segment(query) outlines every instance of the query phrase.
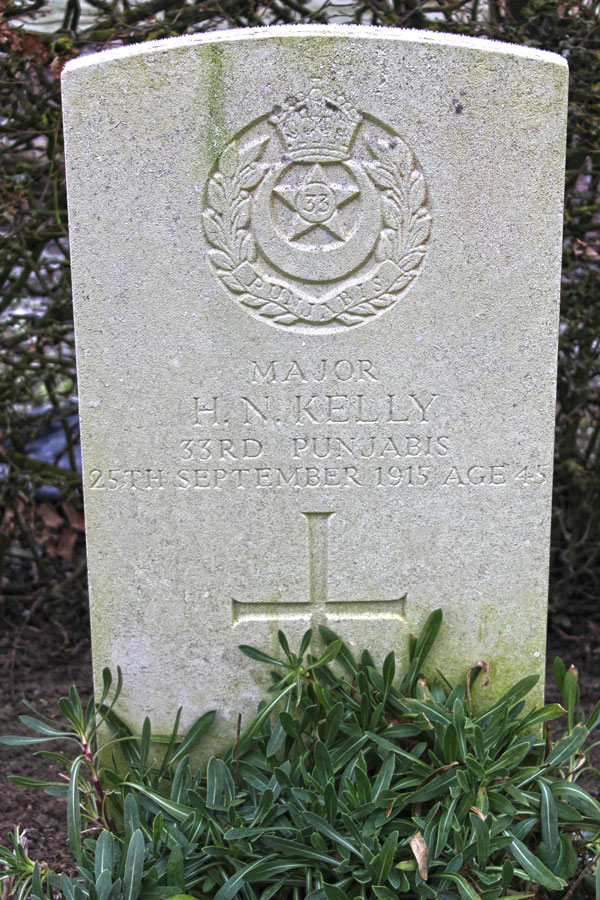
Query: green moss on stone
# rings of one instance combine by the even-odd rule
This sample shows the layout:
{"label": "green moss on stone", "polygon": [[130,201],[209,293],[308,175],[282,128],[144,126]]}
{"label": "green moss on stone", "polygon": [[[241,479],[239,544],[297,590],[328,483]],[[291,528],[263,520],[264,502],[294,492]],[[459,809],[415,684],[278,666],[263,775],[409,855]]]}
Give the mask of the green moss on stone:
{"label": "green moss on stone", "polygon": [[221,152],[233,136],[225,123],[225,84],[226,62],[225,57],[226,49],[222,44],[216,43],[206,46],[208,79],[206,85],[208,114],[206,124],[206,131],[202,145],[206,148],[209,164],[212,168]]}

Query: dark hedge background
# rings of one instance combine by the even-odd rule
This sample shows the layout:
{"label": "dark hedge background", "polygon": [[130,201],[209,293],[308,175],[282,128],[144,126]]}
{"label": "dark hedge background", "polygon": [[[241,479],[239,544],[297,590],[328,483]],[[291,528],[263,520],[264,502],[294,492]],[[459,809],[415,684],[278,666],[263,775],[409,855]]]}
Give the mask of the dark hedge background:
{"label": "dark hedge background", "polygon": [[349,22],[439,30],[498,39],[553,50],[568,59],[571,78],[567,156],[561,335],[559,358],[555,480],[551,561],[551,611],[558,626],[569,629],[572,617],[600,620],[600,452],[600,300],[599,296],[600,228],[598,157],[600,110],[600,3],[578,0],[455,0],[351,0],[342,8],[330,2],[295,0],[149,0],[90,0],[83,16],[79,0],[63,0],[58,27],[39,23],[49,8],[45,0],[0,0],[0,286],[0,487],[3,510],[0,519],[0,622],[30,622],[33,616],[56,623],[62,630],[83,622],[87,614],[84,529],[78,455],[77,399],[61,119],[60,72],[68,58],[110,46],[227,27],[244,27],[277,23],[337,21],[342,11]]}

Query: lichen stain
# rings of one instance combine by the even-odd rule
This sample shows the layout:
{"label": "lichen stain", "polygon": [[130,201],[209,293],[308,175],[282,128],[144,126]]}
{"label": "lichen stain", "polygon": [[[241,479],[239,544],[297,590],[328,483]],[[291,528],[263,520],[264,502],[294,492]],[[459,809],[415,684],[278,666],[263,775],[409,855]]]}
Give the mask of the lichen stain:
{"label": "lichen stain", "polygon": [[208,110],[204,143],[206,148],[209,167],[212,168],[223,149],[230,140],[232,136],[225,123],[224,97],[225,93],[225,48],[219,43],[207,45],[206,50],[208,82],[206,104]]}

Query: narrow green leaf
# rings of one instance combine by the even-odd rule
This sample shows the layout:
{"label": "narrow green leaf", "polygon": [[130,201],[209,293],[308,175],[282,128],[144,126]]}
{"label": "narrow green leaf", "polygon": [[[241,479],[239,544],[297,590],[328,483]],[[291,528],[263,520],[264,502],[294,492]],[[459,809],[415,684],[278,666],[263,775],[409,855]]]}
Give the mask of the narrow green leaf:
{"label": "narrow green leaf", "polygon": [[220,808],[223,789],[222,772],[219,762],[215,757],[211,757],[208,762],[207,771],[206,800],[206,804],[209,809],[215,809]]}
{"label": "narrow green leaf", "polygon": [[360,851],[349,841],[345,837],[341,835],[322,818],[308,811],[303,815],[309,823],[319,832],[324,836],[327,837],[357,856],[362,859]]}
{"label": "narrow green leaf", "polygon": [[480,869],[484,869],[486,865],[490,850],[490,836],[488,827],[484,821],[475,812],[470,812],[469,816],[476,839],[477,851],[477,858]]}
{"label": "narrow green leaf", "polygon": [[325,893],[327,900],[348,900],[348,896],[343,890],[336,885],[329,885],[323,882],[323,889]]}
{"label": "narrow green leaf", "polygon": [[3,744],[7,746],[24,746],[44,743],[51,739],[50,737],[35,737],[15,735],[0,736],[0,744]]}
{"label": "narrow green leaf", "polygon": [[572,732],[564,736],[553,749],[546,760],[546,764],[550,767],[558,767],[578,750],[585,741],[588,735],[587,728],[582,724],[578,724],[573,728]]}
{"label": "narrow green leaf", "polygon": [[133,834],[128,846],[123,879],[123,900],[137,900],[140,888],[143,870],[145,844],[143,834],[141,829],[137,829]]}
{"label": "narrow green leaf", "polygon": [[276,860],[275,855],[272,855],[262,858],[242,867],[224,883],[216,893],[214,900],[231,900],[239,891],[244,885],[246,876],[259,866],[268,860]]}
{"label": "narrow green leaf", "polygon": [[[56,785],[56,782],[48,781],[42,781],[21,776],[13,776],[11,775],[6,777],[10,783],[27,787],[43,787],[52,785]],[[62,784],[61,787],[65,787]]]}
{"label": "narrow green leaf", "polygon": [[277,825],[270,825],[272,826],[256,827],[248,827],[232,828],[225,831],[223,838],[228,841],[237,841],[241,840],[246,841],[252,841],[252,839],[261,835],[266,835],[270,832],[277,831]]}
{"label": "narrow green leaf", "polygon": [[[352,675],[358,674],[358,667],[351,652],[347,646],[342,642],[339,656],[339,660]],[[322,639],[327,646],[339,640],[339,636],[326,626],[319,626],[319,632]]]}
{"label": "narrow green leaf", "polygon": [[441,877],[453,881],[457,886],[463,900],[481,900],[480,897],[465,877],[459,874],[447,870],[442,873]]}
{"label": "narrow green leaf", "polygon": [[161,810],[180,822],[185,821],[189,816],[191,811],[190,807],[181,805],[168,800],[159,793],[142,785],[132,783],[128,786],[152,800],[155,805]]}
{"label": "narrow green leaf", "polygon": [[333,769],[329,753],[325,745],[322,741],[317,741],[313,749],[315,764],[315,774],[323,787],[329,780],[333,778]]}
{"label": "narrow green leaf", "polygon": [[[264,724],[266,720],[274,709],[278,706],[284,698],[294,690],[295,686],[293,681],[277,694],[271,701],[261,708],[259,712],[243,731],[240,737],[239,746],[239,750],[240,754],[250,745],[253,737]],[[227,758],[232,759],[232,751],[229,751]]]}
{"label": "narrow green leaf", "polygon": [[409,662],[412,661],[414,654],[417,641],[417,637],[410,633],[408,644],[409,644],[408,649],[408,654]]}
{"label": "narrow green leaf", "polygon": [[110,870],[104,869],[96,881],[96,891],[98,900],[108,900],[109,895],[112,887],[112,876]]}
{"label": "narrow green leaf", "polygon": [[424,661],[428,654],[439,632],[443,619],[443,613],[440,608],[430,614],[423,627],[412,649],[411,661],[406,675],[403,680],[400,687],[400,694],[408,695],[413,692]]}
{"label": "narrow green leaf", "polygon": [[286,862],[276,858],[277,859],[264,859],[260,861],[258,865],[247,872],[245,879],[248,883],[259,882],[263,882],[281,874],[281,873],[295,869],[305,870],[305,860],[290,860]]}
{"label": "narrow green leaf", "polygon": [[330,854],[320,852],[305,844],[295,841],[286,839],[273,835],[267,835],[264,839],[265,845],[275,850],[281,851],[282,855],[287,858],[296,857],[304,857],[308,860],[323,863],[324,865],[337,867],[340,863]]}
{"label": "narrow green leaf", "polygon": [[498,711],[505,706],[513,706],[530,692],[539,680],[539,675],[531,675],[522,679],[514,685],[485,713],[473,721],[483,729],[493,720]]}
{"label": "narrow green leaf", "polygon": [[553,664],[553,672],[555,681],[558,688],[562,695],[564,679],[566,671],[563,661],[560,657],[555,657]]}
{"label": "narrow green leaf", "polygon": [[341,651],[342,645],[342,640],[337,640],[328,645],[322,656],[309,666],[306,668],[309,670],[327,665],[335,659]]}
{"label": "narrow green leaf", "polygon": [[325,721],[323,731],[323,740],[326,745],[329,745],[333,740],[337,734],[344,714],[344,704],[340,701],[332,706],[328,712]]}
{"label": "narrow green leaf", "polygon": [[112,675],[109,668],[105,667],[102,672],[102,677],[103,687],[102,694],[99,701],[98,706],[102,706],[105,702],[111,687],[112,681]]}
{"label": "narrow green leaf", "polygon": [[425,785],[417,789],[410,796],[410,803],[422,802],[433,799],[447,792],[456,781],[456,773],[453,769],[438,775]]}
{"label": "narrow green leaf", "polygon": [[67,831],[69,847],[78,862],[81,863],[82,859],[81,826],[80,797],[78,783],[79,770],[82,762],[82,757],[78,757],[74,762],[71,768],[67,797]]}
{"label": "narrow green leaf", "polygon": [[509,848],[518,864],[525,870],[532,880],[551,890],[559,890],[565,887],[566,883],[563,879],[556,877],[519,839],[515,838],[510,843]]}
{"label": "narrow green leaf", "polygon": [[553,795],[563,797],[586,817],[600,823],[600,804],[582,787],[577,783],[565,781],[550,782],[550,789]]}
{"label": "narrow green leaf", "polygon": [[394,755],[390,754],[385,759],[374,781],[371,796],[372,801],[377,800],[378,796],[389,789],[395,769],[396,760]]}
{"label": "narrow green leaf", "polygon": [[501,897],[497,898],[497,900],[528,900],[528,898],[534,898],[535,894],[531,892],[527,893],[520,893],[505,895]]}
{"label": "narrow green leaf", "polygon": [[384,696],[386,698],[392,685],[395,674],[395,655],[392,650],[386,657],[383,664],[382,670],[384,682]]}
{"label": "narrow green leaf", "polygon": [[547,784],[540,778],[539,782],[541,797],[541,823],[542,839],[549,847],[553,849],[557,846],[559,841],[558,822],[558,815],[554,798]]}
{"label": "narrow green leaf", "polygon": [[589,733],[594,729],[600,720],[600,699],[596,704],[592,712],[585,723]]}
{"label": "narrow green leaf", "polygon": [[514,867],[510,859],[506,858],[502,866],[501,880],[502,890],[507,891],[509,887],[512,882],[514,875]]}
{"label": "narrow green leaf", "polygon": [[556,719],[564,715],[566,711],[560,704],[556,703],[547,705],[538,709],[533,710],[518,723],[520,733],[530,730],[539,724]]}
{"label": "narrow green leaf", "polygon": [[374,863],[378,868],[377,884],[384,884],[392,867],[395,853],[398,845],[399,832],[397,830],[390,833],[385,840],[382,848],[379,854],[375,857]]}
{"label": "narrow green leaf", "polygon": [[135,830],[140,829],[140,821],[139,812],[135,796],[131,791],[129,790],[124,799],[124,808],[123,815],[124,823],[127,831],[131,836]]}
{"label": "narrow green leaf", "polygon": [[146,716],[143,723],[140,742],[140,765],[143,770],[147,764],[147,760],[150,748],[151,736],[151,725],[149,717]]}
{"label": "narrow green leaf", "polygon": [[[157,782],[164,776],[171,764],[173,751],[178,741],[179,726],[182,712],[182,707],[179,707],[177,711],[173,727],[163,758],[157,777]],[[159,740],[158,735],[154,740]]]}
{"label": "narrow green leaf", "polygon": [[66,732],[54,726],[54,727],[36,718],[26,715],[22,715],[18,717],[23,724],[40,734],[52,737],[63,737],[74,734],[74,732]]}
{"label": "narrow green leaf", "polygon": [[271,665],[275,665],[281,667],[286,667],[285,662],[267,654],[256,648],[246,645],[238,645],[238,649],[245,655],[251,659]]}
{"label": "narrow green leaf", "polygon": [[456,730],[452,722],[445,728],[443,745],[444,759],[445,763],[449,764],[457,760],[457,756],[458,742]]}
{"label": "narrow green leaf", "polygon": [[308,629],[303,636],[300,646],[299,650],[299,654],[300,660],[308,648],[311,642],[313,633],[312,629]]}
{"label": "narrow green leaf", "polygon": [[441,854],[446,844],[454,816],[454,811],[458,802],[458,797],[454,797],[447,808],[443,812],[440,818],[434,854],[434,858],[438,858]]}
{"label": "narrow green leaf", "polygon": [[78,722],[81,726],[83,731],[84,721],[84,715],[80,697],[76,687],[74,684],[69,687],[69,697]]}
{"label": "narrow green leaf", "polygon": [[532,740],[527,740],[514,745],[504,752],[493,764],[486,767],[486,773],[488,776],[505,769],[509,771],[519,764],[530,751],[532,744]]}
{"label": "narrow green leaf", "polygon": [[328,822],[332,825],[335,823],[338,809],[338,799],[337,794],[332,782],[330,781],[325,786],[323,794],[324,803]]}
{"label": "narrow green leaf", "polygon": [[173,778],[170,795],[170,799],[176,803],[181,803],[187,799],[187,793],[191,783],[189,767],[189,755],[180,760]]}
{"label": "narrow green leaf", "polygon": [[398,895],[396,891],[383,885],[373,885],[372,888],[373,891],[378,900],[398,900]]}
{"label": "narrow green leaf", "polygon": [[60,890],[66,900],[74,900],[74,888],[72,880],[64,873],[60,877]]}
{"label": "narrow green leaf", "polygon": [[279,715],[279,720],[283,729],[288,736],[298,740],[299,735],[297,722],[287,711],[282,711]]}
{"label": "narrow green leaf", "polygon": [[40,868],[37,860],[34,865],[34,869],[32,875],[32,896],[37,900],[45,900],[40,872]]}
{"label": "narrow green leaf", "polygon": [[292,656],[286,636],[282,630],[278,630],[278,641],[288,659],[291,660]]}
{"label": "narrow green leaf", "polygon": [[223,760],[219,759],[219,765],[222,771],[223,789],[223,801],[226,809],[234,801],[236,794],[236,790],[232,775]]}
{"label": "narrow green leaf", "polygon": [[68,795],[68,784],[61,785],[59,784],[47,786],[44,792],[51,796],[62,799],[66,799]]}
{"label": "narrow green leaf", "polygon": [[103,871],[107,870],[112,873],[113,867],[113,835],[109,832],[103,829],[97,841],[95,851],[95,875],[97,881]]}
{"label": "narrow green leaf", "polygon": [[278,718],[276,722],[267,745],[266,756],[270,757],[274,756],[284,743],[287,735],[285,730],[279,718]]}
{"label": "narrow green leaf", "polygon": [[258,807],[254,818],[251,824],[254,826],[259,825],[266,817],[273,807],[274,801],[274,792],[270,789],[266,789],[261,793]]}
{"label": "narrow green leaf", "polygon": [[399,756],[409,761],[411,765],[415,767],[418,773],[423,777],[430,774],[431,770],[430,766],[423,762],[415,756],[414,752],[408,752],[392,742],[387,740],[374,732],[365,732],[362,737],[364,738],[363,743],[369,739],[373,741],[385,749],[390,751]]}
{"label": "narrow green leaf", "polygon": [[166,872],[167,876],[167,883],[176,887],[181,893],[185,892],[184,860],[183,852],[180,846],[175,846],[171,852],[168,859]]}
{"label": "narrow green leaf", "polygon": [[[332,752],[330,756],[334,772],[345,766],[356,756],[362,747],[366,744],[369,739],[369,734],[362,734],[357,738],[350,738]],[[385,742],[389,747],[394,748],[394,745],[389,742]]]}
{"label": "narrow green leaf", "polygon": [[567,709],[569,728],[571,728],[574,722],[574,715],[577,704],[579,690],[578,685],[578,674],[575,666],[570,666],[564,677],[562,689],[562,694],[565,705]]}
{"label": "narrow green leaf", "polygon": [[152,825],[153,843],[153,853],[155,858],[158,856],[158,847],[164,824],[163,814],[159,812],[154,817]]}

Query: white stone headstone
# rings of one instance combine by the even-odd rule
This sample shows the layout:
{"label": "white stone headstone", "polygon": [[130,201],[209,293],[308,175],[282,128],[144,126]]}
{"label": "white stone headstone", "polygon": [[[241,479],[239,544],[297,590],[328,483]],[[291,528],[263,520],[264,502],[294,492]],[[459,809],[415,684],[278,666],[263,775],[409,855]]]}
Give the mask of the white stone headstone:
{"label": "white stone headstone", "polygon": [[327,624],[358,651],[366,646],[379,658],[394,648],[401,668],[409,638],[437,606],[445,615],[433,662],[452,680],[478,660],[490,661],[491,681],[478,702],[491,703],[515,678],[544,668],[567,82],[566,63],[557,55],[511,45],[432,33],[351,26],[286,26],[198,35],[107,51],[68,63],[63,83],[95,672],[121,665],[126,685],[121,712],[137,728],[148,713],[157,731],[168,729],[180,704],[186,725],[206,709],[218,708],[221,735],[232,736],[238,713],[251,716],[267,682],[267,671],[238,652],[241,642],[276,652],[279,627],[294,645],[309,625]]}

